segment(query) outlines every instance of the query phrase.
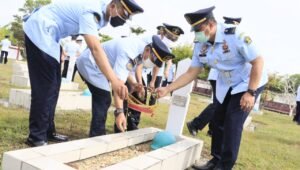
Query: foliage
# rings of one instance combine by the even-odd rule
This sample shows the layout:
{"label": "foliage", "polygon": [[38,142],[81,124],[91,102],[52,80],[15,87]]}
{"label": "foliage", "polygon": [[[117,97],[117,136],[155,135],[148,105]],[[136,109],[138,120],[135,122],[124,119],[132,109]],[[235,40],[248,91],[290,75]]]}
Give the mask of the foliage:
{"label": "foliage", "polygon": [[135,27],[130,27],[131,33],[133,33],[137,35],[143,34],[143,33],[147,31],[141,27],[133,28]]}
{"label": "foliage", "polygon": [[108,35],[103,34],[99,34],[100,38],[100,42],[102,43],[110,40],[113,39],[113,38]]}
{"label": "foliage", "polygon": [[274,92],[283,93],[284,89],[284,83],[282,82],[283,76],[281,76],[276,73],[273,73],[268,75],[269,77],[268,82],[265,88],[267,89],[265,90],[269,90]]}
{"label": "foliage", "polygon": [[289,79],[293,82],[295,87],[293,88],[297,89],[300,84],[300,74],[294,74],[290,76],[289,75]]}
{"label": "foliage", "polygon": [[51,3],[51,0],[26,0],[26,1],[23,7],[18,10],[24,14],[30,14],[34,9],[48,4]]}
{"label": "foliage", "polygon": [[9,38],[14,46],[15,43],[16,45],[16,40],[13,36],[10,30],[9,25],[6,25],[0,28],[0,40],[4,39],[6,35],[7,35],[11,36]]}
{"label": "foliage", "polygon": [[173,63],[177,64],[180,60],[182,60],[186,58],[190,58],[191,59],[193,54],[193,50],[191,45],[186,44],[184,45],[178,46],[172,49],[172,53],[175,55],[175,59],[173,59]]}

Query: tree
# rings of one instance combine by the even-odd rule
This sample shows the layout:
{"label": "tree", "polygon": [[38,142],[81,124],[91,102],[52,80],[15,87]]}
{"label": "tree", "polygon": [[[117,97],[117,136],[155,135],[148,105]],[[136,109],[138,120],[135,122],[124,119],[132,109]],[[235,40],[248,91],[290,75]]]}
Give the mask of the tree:
{"label": "tree", "polygon": [[295,88],[296,90],[300,84],[300,74],[294,74],[292,75],[288,78],[292,79],[290,80],[294,82]]}
{"label": "tree", "polygon": [[268,82],[265,87],[266,90],[269,90],[274,92],[283,93],[284,91],[284,85],[283,81],[282,81],[284,77],[279,75],[277,74],[279,73],[271,73],[273,74],[269,74],[268,77],[269,77]]}
{"label": "tree", "polygon": [[285,104],[286,102],[289,106],[290,112],[289,111],[289,116],[292,116],[294,108],[295,108],[296,104],[296,95],[297,89],[295,85],[295,83],[287,74],[283,80],[284,84],[284,88]]}
{"label": "tree", "polygon": [[131,33],[133,33],[137,35],[143,34],[143,33],[147,31],[145,30],[141,27],[133,28],[135,27],[130,27]]}
{"label": "tree", "polygon": [[172,53],[175,55],[175,59],[173,59],[173,63],[177,64],[180,60],[182,60],[186,58],[192,58],[193,52],[192,46],[187,44],[179,46],[178,46],[172,49]]}
{"label": "tree", "polygon": [[19,8],[19,12],[21,12],[21,15],[14,15],[14,20],[11,24],[11,31],[13,34],[13,36],[16,40],[16,45],[19,47],[24,47],[25,43],[24,42],[23,23],[22,25],[23,21],[22,20],[23,16],[30,14],[34,9],[50,3],[52,1],[50,0],[26,0],[24,6],[21,8]]}
{"label": "tree", "polygon": [[19,8],[19,11],[23,13],[24,15],[29,14],[36,8],[39,8],[40,7],[48,4],[51,3],[51,0],[26,0],[25,4],[24,4],[23,8]]}

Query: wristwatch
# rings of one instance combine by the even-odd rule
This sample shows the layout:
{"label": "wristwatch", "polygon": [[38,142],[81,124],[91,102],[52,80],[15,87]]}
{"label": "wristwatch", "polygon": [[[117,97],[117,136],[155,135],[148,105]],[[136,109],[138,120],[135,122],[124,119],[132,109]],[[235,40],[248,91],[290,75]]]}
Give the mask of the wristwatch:
{"label": "wristwatch", "polygon": [[257,93],[256,90],[248,89],[247,92],[251,95],[255,97]]}
{"label": "wristwatch", "polygon": [[117,117],[119,114],[124,113],[124,109],[122,108],[116,108],[114,112],[115,117]]}

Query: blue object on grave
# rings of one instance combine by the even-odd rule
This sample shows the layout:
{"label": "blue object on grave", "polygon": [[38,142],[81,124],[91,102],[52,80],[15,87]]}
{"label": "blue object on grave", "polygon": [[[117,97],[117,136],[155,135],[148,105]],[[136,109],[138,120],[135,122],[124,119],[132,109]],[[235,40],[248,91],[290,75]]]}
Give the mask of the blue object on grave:
{"label": "blue object on grave", "polygon": [[160,131],[162,132],[158,132],[155,136],[152,142],[151,147],[154,150],[167,146],[176,142],[176,139],[174,135],[169,132],[165,131]]}
{"label": "blue object on grave", "polygon": [[85,89],[82,94],[84,96],[91,96],[91,93],[89,89]]}

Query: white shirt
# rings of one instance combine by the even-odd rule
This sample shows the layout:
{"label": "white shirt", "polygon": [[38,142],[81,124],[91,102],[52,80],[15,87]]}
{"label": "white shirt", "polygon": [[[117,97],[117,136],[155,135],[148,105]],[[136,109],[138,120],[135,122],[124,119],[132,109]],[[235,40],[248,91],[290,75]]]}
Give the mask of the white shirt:
{"label": "white shirt", "polygon": [[77,54],[81,53],[80,52],[80,48],[79,44],[74,41],[70,41],[72,42],[68,42],[64,47],[64,50],[68,57],[65,59],[68,60],[69,58],[70,57],[77,57]]}
{"label": "white shirt", "polygon": [[300,103],[300,86],[298,86],[297,93],[296,101],[299,101]]}
{"label": "white shirt", "polygon": [[7,39],[3,39],[0,44],[2,46],[1,51],[5,51],[8,52],[9,50],[10,45],[11,47],[11,41],[6,38]]}

